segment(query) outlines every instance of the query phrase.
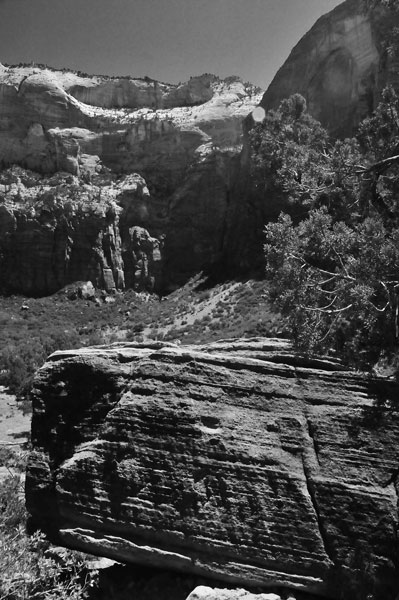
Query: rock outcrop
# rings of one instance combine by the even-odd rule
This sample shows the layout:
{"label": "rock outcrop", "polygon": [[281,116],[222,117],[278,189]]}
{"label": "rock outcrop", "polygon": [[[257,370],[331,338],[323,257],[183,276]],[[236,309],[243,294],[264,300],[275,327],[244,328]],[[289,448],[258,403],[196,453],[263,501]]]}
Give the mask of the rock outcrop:
{"label": "rock outcrop", "polygon": [[[381,93],[386,85],[391,84],[398,90],[399,84],[399,47],[396,29],[399,25],[399,7],[397,2],[380,2],[376,0],[346,0],[329,13],[321,17],[293,49],[289,57],[276,75],[263,97],[260,104],[266,111],[278,108],[282,100],[298,92],[306,98],[308,111],[335,137],[349,137],[353,135],[360,121],[371,114],[381,99]],[[239,172],[231,198],[224,242],[224,260],[233,273],[239,268],[244,272],[257,267],[263,269],[264,224],[277,219],[280,212],[289,210],[289,206],[280,203],[273,193],[261,194],[254,188],[250,172],[249,145],[246,141],[242,152]],[[244,123],[247,131],[255,124],[250,114]]]}
{"label": "rock outcrop", "polygon": [[286,341],[256,339],[187,347],[168,344],[125,344],[54,353],[37,373],[33,389],[32,450],[27,470],[26,498],[33,525],[41,527],[57,543],[119,560],[203,575],[245,587],[292,588],[340,599],[341,593],[374,594],[374,598],[393,598],[398,589],[399,389],[393,382],[344,371],[336,362],[303,360],[292,355]]}
{"label": "rock outcrop", "polygon": [[75,281],[88,280],[97,287],[109,291],[122,290],[127,286],[138,291],[156,289],[155,276],[161,272],[162,257],[159,240],[153,238],[141,225],[150,224],[154,227],[154,219],[151,223],[151,199],[145,182],[140,176],[133,174],[114,180],[109,177],[96,176],[87,184],[73,175],[57,174],[50,178],[44,178],[16,167],[0,174],[0,197],[4,199],[0,206],[0,267],[1,273],[0,292],[22,292],[28,295],[45,295],[54,292]]}
{"label": "rock outcrop", "polygon": [[[142,284],[171,289],[185,282],[187,278],[218,259],[223,245],[227,209],[234,165],[242,146],[242,121],[260,101],[260,90],[234,77],[221,80],[212,75],[204,75],[179,85],[165,84],[148,79],[92,77],[41,67],[5,67],[0,64],[0,168],[15,165],[31,171],[23,180],[36,176],[38,188],[49,188],[55,173],[69,173],[71,183],[63,179],[63,197],[75,201],[77,184],[91,197],[91,208],[86,210],[85,228],[92,232],[84,242],[88,246],[85,258],[81,252],[80,269],[72,269],[77,281],[90,278],[95,285],[104,278],[104,269],[111,269],[116,288],[123,287],[122,273],[125,285],[136,288],[138,276]],[[53,292],[55,286],[70,282],[71,267],[69,259],[63,259],[65,244],[59,242],[55,234],[63,225],[53,211],[51,218],[54,228],[27,217],[23,223],[15,216],[25,209],[7,186],[0,190],[0,205],[4,217],[1,224],[9,238],[10,226],[13,231],[13,244],[0,237],[0,243],[8,248],[2,255],[2,270],[7,273],[5,285],[17,292],[37,295]],[[90,211],[101,213],[105,202],[97,200],[99,187],[109,184],[117,188],[117,205],[132,204],[129,180],[134,173],[145,179],[152,198],[126,208],[120,219],[121,230],[108,213],[91,223]],[[16,248],[32,243],[29,270],[38,274],[19,273],[14,260]],[[31,186],[28,194],[33,212],[42,213],[42,194]],[[104,247],[98,236],[116,240],[111,257],[104,261]],[[138,235],[130,229],[141,226],[147,233]],[[147,250],[136,248],[139,237]],[[109,190],[102,188],[101,197],[109,195]],[[21,198],[27,196],[20,181]],[[160,268],[161,245],[165,255]],[[92,254],[101,255],[100,259],[91,260]],[[131,267],[137,257],[139,267]],[[64,220],[62,209],[58,216]]]}
{"label": "rock outcrop", "polygon": [[[0,167],[17,165],[31,171],[18,181],[19,195],[5,185],[0,190],[2,217],[0,236],[1,288],[33,295],[47,294],[72,281],[89,279],[96,285],[120,289],[124,287],[173,289],[203,268],[218,260],[223,244],[232,173],[242,145],[242,121],[261,99],[260,90],[234,77],[221,80],[211,74],[192,78],[187,84],[171,85],[147,79],[92,77],[41,67],[4,67],[0,65]],[[84,225],[79,234],[76,218],[72,225],[60,206],[57,214],[47,205],[47,223],[43,222],[43,188],[54,198],[59,192],[52,183],[54,173],[68,173],[71,178],[63,177],[63,203],[75,203],[78,196],[83,215],[77,220]],[[145,180],[151,195],[145,198],[130,189],[130,180],[136,173]],[[110,201],[124,209],[111,216],[108,205]],[[32,171],[37,173],[36,182],[24,191],[25,181],[33,176]],[[28,195],[31,214],[27,215],[24,200]],[[87,208],[83,208],[85,194],[89,201]],[[73,258],[68,245],[74,248]]]}
{"label": "rock outcrop", "polygon": [[214,589],[207,586],[197,586],[188,597],[187,600],[281,600],[281,597],[276,594],[271,593],[253,594],[245,590],[241,589],[232,590],[228,589]]}
{"label": "rock outcrop", "polygon": [[43,173],[64,170],[74,175],[91,170],[94,157],[104,165],[119,173],[139,172],[142,176],[154,178],[153,184],[159,183],[167,176],[170,185],[174,186],[185,170],[195,159],[197,147],[208,142],[220,149],[240,146],[242,137],[241,121],[261,99],[259,90],[235,77],[222,80],[211,74],[193,78],[186,84],[177,85],[163,84],[149,79],[137,80],[130,78],[84,77],[68,71],[58,71],[43,67],[5,67],[0,64],[0,164],[7,166],[15,164]]}
{"label": "rock outcrop", "polygon": [[362,118],[370,114],[378,103],[382,89],[389,83],[397,84],[399,75],[397,58],[388,51],[388,43],[389,32],[399,24],[399,12],[395,7],[391,10],[381,2],[372,8],[367,0],[346,0],[332,11],[321,17],[295,47],[285,63],[278,72],[263,97],[261,104],[266,110],[277,107],[281,100],[295,93],[301,93],[307,100],[309,112],[317,119],[333,134],[339,136],[350,136]]}

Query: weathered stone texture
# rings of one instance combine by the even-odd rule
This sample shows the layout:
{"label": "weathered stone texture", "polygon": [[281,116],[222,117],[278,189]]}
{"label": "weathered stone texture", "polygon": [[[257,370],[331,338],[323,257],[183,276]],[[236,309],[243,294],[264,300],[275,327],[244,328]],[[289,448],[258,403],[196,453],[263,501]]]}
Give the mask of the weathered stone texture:
{"label": "weathered stone texture", "polygon": [[197,586],[188,597],[187,600],[282,600],[279,595],[272,593],[253,594],[243,589],[215,589],[205,586]]}
{"label": "weathered stone texture", "polygon": [[[140,176],[133,174],[115,181],[110,178],[103,180],[99,177],[89,185],[69,174],[58,174],[50,178],[42,178],[36,174],[36,180],[31,181],[27,172],[15,168],[0,175],[0,237],[0,291],[5,292],[21,292],[32,295],[43,295],[54,292],[75,281],[90,280],[96,287],[108,290],[124,289],[125,284],[137,290],[153,290],[155,286],[155,276],[159,274],[161,260],[160,243],[143,228],[132,227],[132,223],[150,223],[151,202],[145,182]],[[135,254],[131,252],[131,232],[137,229],[142,232],[134,244]]]}
{"label": "weathered stone texture", "polygon": [[[160,284],[169,291],[206,266],[217,261],[223,244],[226,224],[226,210],[232,185],[230,165],[239,154],[242,146],[242,121],[261,99],[260,90],[234,77],[221,80],[212,75],[204,75],[179,85],[165,84],[148,79],[90,77],[38,67],[5,67],[0,64],[0,168],[15,164],[48,176],[63,171],[92,187],[95,196],[94,177],[111,173],[118,189],[118,203],[126,208],[120,220],[122,243],[129,267],[124,274],[125,285],[136,289],[145,281],[151,288]],[[63,259],[63,243],[57,260],[47,258],[59,245],[51,230],[27,218],[26,226],[8,210],[4,216],[8,233],[13,228],[13,253],[20,246],[33,249],[28,271],[37,275],[17,274],[17,265],[7,259],[0,267],[7,275],[4,279],[5,285],[20,293],[37,295],[51,293],[59,282],[63,285],[71,280],[63,274],[70,271],[70,264]],[[91,278],[95,286],[104,275],[104,269],[110,268],[117,288],[116,270],[121,274],[123,258],[116,247],[112,261],[98,268],[87,261],[98,249],[89,247],[75,275],[77,281]],[[149,238],[162,241],[147,254],[141,247],[136,265],[129,239],[129,229],[139,226],[147,230]],[[146,180],[152,196],[132,202],[132,195],[125,183],[135,172]],[[2,202],[13,202],[8,189],[2,190],[0,184],[0,211]],[[64,181],[64,195],[74,199],[76,189]],[[154,256],[164,244],[165,259],[162,264]],[[99,233],[98,226],[87,219],[84,226]],[[37,208],[40,212],[40,189],[36,189]],[[0,221],[0,244],[4,243],[3,225]],[[37,185],[44,188],[48,183],[42,179]],[[55,229],[63,227],[53,219]],[[46,257],[46,261],[39,260],[37,254]],[[92,235],[85,242],[90,247]]]}
{"label": "weathered stone texture", "polygon": [[55,353],[37,374],[33,392],[32,451],[27,472],[27,505],[34,522],[63,544],[127,562],[137,562],[205,575],[246,586],[284,586],[339,597],[341,588],[349,590],[351,581],[392,598],[398,582],[398,510],[399,414],[396,409],[399,387],[385,380],[369,381],[363,376],[341,371],[335,363],[302,361],[291,355],[286,343],[273,340],[255,340],[187,347],[156,343],[147,346],[132,344]]}
{"label": "weathered stone texture", "polygon": [[261,104],[265,109],[276,108],[281,100],[295,93],[301,93],[307,100],[309,111],[316,118],[333,134],[344,137],[352,134],[362,118],[370,114],[379,100],[383,87],[389,83],[398,83],[397,61],[386,52],[387,34],[396,25],[391,13],[382,6],[368,10],[366,0],[346,0],[332,11],[321,17],[306,35],[298,43],[271,83],[262,100]]}

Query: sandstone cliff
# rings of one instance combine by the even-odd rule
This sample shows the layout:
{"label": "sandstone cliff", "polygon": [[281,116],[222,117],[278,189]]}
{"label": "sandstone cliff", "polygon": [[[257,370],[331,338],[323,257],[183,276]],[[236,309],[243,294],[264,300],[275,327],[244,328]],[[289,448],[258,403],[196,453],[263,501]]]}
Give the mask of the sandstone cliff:
{"label": "sandstone cliff", "polygon": [[[144,178],[147,186],[146,215],[118,215],[123,231],[136,226],[145,228],[144,237],[164,246],[165,260],[144,276],[157,286],[174,287],[219,257],[222,247],[232,174],[236,159],[242,147],[242,120],[260,101],[259,90],[235,77],[221,80],[211,74],[193,78],[187,84],[171,85],[147,79],[92,77],[40,67],[5,67],[0,65],[0,167],[18,165],[34,172],[21,177],[18,185],[19,195],[8,189],[7,177],[0,193],[7,240],[2,236],[1,270],[7,274],[5,285],[15,291],[31,294],[52,293],[58,284],[89,277],[97,285],[103,278],[103,269],[111,269],[116,287],[129,286],[137,279],[129,255],[134,252],[126,234],[118,229],[119,224],[104,213],[102,224],[91,222],[90,212],[103,210],[103,199],[109,196],[119,205],[122,195],[117,190],[123,187],[123,203],[138,205],[135,195],[123,181],[125,176]],[[85,227],[94,231],[83,243],[88,249],[73,264],[64,258],[66,244],[58,239],[59,230],[65,228],[62,210],[57,211],[62,223],[48,201],[46,209],[51,226],[45,225],[32,214],[42,214],[42,190],[46,189],[47,197],[59,193],[51,178],[54,173],[69,173],[73,179],[61,176],[64,202],[90,196],[91,209],[85,210]],[[34,241],[29,262],[33,275],[13,273],[23,261],[16,254],[16,248],[28,249],[29,240]],[[100,251],[101,259],[91,259],[103,242],[98,240],[98,235],[116,240],[111,259],[103,260],[104,248]],[[74,236],[78,226],[69,226],[67,237],[75,248],[82,245]],[[29,193],[24,192],[25,181],[33,177],[37,182],[36,188],[28,183]],[[26,195],[32,215],[22,217]],[[119,251],[128,246],[124,257]],[[88,248],[94,239],[94,247]]]}
{"label": "sandstone cliff", "polygon": [[[322,16],[294,48],[265,93],[260,104],[265,110],[276,109],[282,100],[298,92],[306,98],[309,112],[335,137],[349,137],[353,135],[360,121],[371,114],[380,100],[383,88],[388,84],[399,87],[399,45],[395,29],[399,24],[399,8],[397,2],[373,0],[347,0],[327,14]],[[264,224],[277,218],[281,210],[287,210],[286,206],[280,205],[271,194],[267,197],[260,195],[253,186],[250,174],[248,144],[244,144],[241,160],[240,171],[231,199],[226,230],[224,259],[233,272],[240,268],[245,271],[257,264],[262,268],[262,250],[264,242]],[[246,129],[252,128],[254,121],[249,115],[245,122]]]}
{"label": "sandstone cliff", "polygon": [[43,295],[54,292],[70,283],[81,280],[89,280],[97,287],[109,291],[129,287],[137,291],[154,289],[156,278],[160,276],[162,265],[162,241],[152,237],[144,227],[148,224],[153,226],[151,199],[145,181],[138,175],[128,175],[115,180],[106,176],[97,176],[88,184],[71,175],[58,173],[49,179],[17,168],[0,173],[0,269],[1,273],[0,292],[22,292],[29,295]]}
{"label": "sandstone cliff", "polygon": [[295,47],[287,60],[278,72],[263,97],[261,104],[265,109],[276,108],[281,100],[297,92],[303,95],[307,100],[310,113],[335,135],[342,136],[351,135],[361,119],[370,114],[376,106],[382,89],[389,83],[397,84],[399,74],[397,60],[388,50],[388,42],[389,32],[399,24],[399,13],[396,9],[390,10],[378,2],[376,7],[370,7],[368,0],[346,0],[332,11],[320,18]]}
{"label": "sandstone cliff", "polygon": [[341,593],[393,598],[398,588],[398,510],[399,414],[397,408],[398,386],[386,380],[373,380],[340,370],[339,365],[325,361],[307,362],[291,355],[287,342],[260,339],[251,341],[238,340],[193,347],[156,343],[151,345],[129,344],[54,353],[37,374],[33,390],[32,451],[28,466],[26,484],[27,505],[33,521],[61,544],[124,561],[195,573],[241,585],[268,587],[281,586],[341,598]]}

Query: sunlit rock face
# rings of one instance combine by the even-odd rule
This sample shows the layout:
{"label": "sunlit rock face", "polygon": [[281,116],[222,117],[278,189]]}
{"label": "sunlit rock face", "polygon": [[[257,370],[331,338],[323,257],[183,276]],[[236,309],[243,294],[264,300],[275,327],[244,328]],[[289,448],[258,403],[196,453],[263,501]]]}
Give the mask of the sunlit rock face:
{"label": "sunlit rock face", "polygon": [[257,339],[188,346],[154,342],[150,344],[123,344],[55,353],[37,374],[33,388],[32,451],[26,477],[27,507],[34,521],[58,543],[125,562],[141,564],[202,575],[242,586],[306,591],[336,599],[357,595],[394,600],[398,589],[398,537],[399,388],[394,382],[343,371],[338,363],[321,359],[312,361],[294,355],[285,340]]}
{"label": "sunlit rock face", "polygon": [[9,293],[22,292],[28,295],[43,295],[51,293],[75,281],[89,280],[98,288],[108,291],[122,290],[127,286],[139,291],[156,289],[156,277],[161,269],[162,258],[159,240],[152,238],[144,227],[151,222],[151,199],[145,181],[137,174],[126,175],[116,181],[109,176],[93,177],[90,183],[84,183],[77,177],[66,173],[45,177],[15,167],[0,174],[0,270],[1,274],[0,291]]}
{"label": "sunlit rock face", "polygon": [[[348,137],[353,135],[360,121],[371,113],[381,99],[381,92],[387,84],[399,85],[399,67],[397,59],[386,48],[394,27],[399,25],[399,16],[388,10],[382,3],[371,9],[371,2],[364,0],[347,0],[326,15],[322,16],[294,48],[265,93],[259,107],[255,109],[244,123],[248,131],[256,121],[261,122],[266,111],[277,108],[282,100],[298,92],[306,98],[309,112],[327,128],[333,137]],[[280,211],[287,211],[287,205],[271,195],[259,194],[252,184],[250,170],[250,148],[247,142],[242,152],[240,170],[230,205],[224,245],[224,259],[232,271],[240,269],[244,272],[254,268],[264,269],[263,259],[264,227],[266,223],[277,219]]]}
{"label": "sunlit rock face", "polygon": [[[73,175],[81,186],[93,186],[92,200],[98,196],[93,181],[106,175],[115,181],[116,188],[123,188],[125,176],[135,173],[144,178],[152,199],[140,208],[126,209],[113,234],[116,241],[124,231],[120,253],[117,241],[114,255],[103,268],[125,272],[117,280],[136,287],[136,276],[132,275],[132,260],[137,257],[142,270],[141,280],[172,289],[206,266],[218,260],[222,246],[231,182],[232,166],[242,147],[242,121],[261,99],[260,90],[234,77],[221,80],[212,75],[195,76],[187,83],[172,85],[146,79],[92,77],[37,67],[5,67],[0,64],[0,166],[18,165],[47,177],[59,172]],[[31,239],[14,213],[16,227],[12,246],[8,235],[6,246],[16,249],[19,236],[24,247],[35,241],[40,256],[47,256],[52,268],[28,281],[22,274],[13,275],[11,287],[17,291],[36,294],[52,292],[56,283],[65,280],[65,272],[74,273],[79,281],[93,278],[93,284],[101,280],[97,267],[81,262],[82,274],[64,262],[50,257],[50,249],[58,244],[53,238],[60,225],[54,222],[54,227],[33,227],[35,239]],[[147,230],[147,242],[140,234],[133,243],[128,231],[137,226]],[[42,257],[38,262],[33,251],[29,264],[39,271],[44,267]],[[0,202],[14,202],[7,189],[0,189]],[[129,202],[130,192],[119,189],[118,203]],[[136,249],[139,237],[153,258]],[[40,196],[31,189],[29,194],[33,208]],[[3,268],[11,275],[16,265],[12,260]],[[68,184],[63,180],[63,196],[68,197]],[[101,246],[97,234],[89,237],[95,239],[96,247]],[[163,250],[165,259],[161,264],[157,258]],[[96,224],[94,230],[104,232],[104,226]],[[85,225],[91,231],[90,218]],[[39,186],[47,187],[43,178]],[[71,196],[77,196],[72,185]]]}
{"label": "sunlit rock face", "polygon": [[196,149],[203,144],[211,142],[215,150],[239,150],[242,142],[242,120],[260,101],[260,90],[233,77],[222,80],[210,74],[192,78],[188,83],[177,85],[164,84],[149,79],[139,80],[128,78],[83,77],[70,72],[30,67],[5,67],[0,64],[0,163],[4,165],[16,164],[44,173],[64,170],[76,175],[91,168],[90,157],[98,157],[102,164],[116,172],[123,173],[135,171],[154,180],[151,184],[158,185],[167,177],[173,188],[188,166],[196,159]]}
{"label": "sunlit rock face", "polygon": [[387,83],[396,82],[395,65],[393,60],[386,51],[384,45],[386,32],[396,24],[390,21],[393,16],[381,7],[369,11],[365,0],[348,0],[329,13],[320,18],[308,33],[301,39],[275,77],[265,94],[261,103],[265,109],[276,108],[281,100],[295,93],[301,93],[307,100],[309,111],[317,119],[334,135],[341,136],[351,135],[362,118],[370,114],[378,102],[381,90]]}

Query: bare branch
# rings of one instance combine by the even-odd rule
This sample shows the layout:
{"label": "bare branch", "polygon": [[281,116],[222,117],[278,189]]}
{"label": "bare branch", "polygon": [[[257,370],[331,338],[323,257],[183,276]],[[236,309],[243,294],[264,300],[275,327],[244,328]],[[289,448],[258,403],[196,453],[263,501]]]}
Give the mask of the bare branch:
{"label": "bare branch", "polygon": [[381,308],[383,309],[377,307],[371,300],[367,300],[368,304],[369,304],[378,312],[382,313],[386,311],[389,306],[390,308],[390,302],[388,301],[384,307],[385,308]]}
{"label": "bare branch", "polygon": [[352,308],[353,304],[352,303],[344,307],[343,307],[339,309],[330,309],[315,307],[307,307],[301,306],[302,309],[307,311],[310,312],[321,312],[327,314],[336,314],[341,313],[351,308]]}
{"label": "bare branch", "polygon": [[399,155],[395,155],[382,160],[367,167],[363,167],[359,166],[362,170],[362,172],[370,172],[375,171],[379,173],[379,174],[383,172],[393,164],[396,162],[399,162]]}
{"label": "bare branch", "polygon": [[391,298],[387,285],[382,281],[379,282],[384,289],[388,298],[388,302],[387,304],[392,308]]}
{"label": "bare branch", "polygon": [[306,260],[305,258],[296,256],[290,252],[287,256],[302,263],[302,267],[307,266],[319,272],[329,276],[333,279],[333,278],[337,279],[337,278],[346,280],[354,282],[356,279],[348,274],[348,275],[340,273],[334,273],[313,265]]}

